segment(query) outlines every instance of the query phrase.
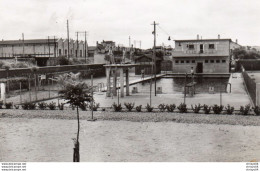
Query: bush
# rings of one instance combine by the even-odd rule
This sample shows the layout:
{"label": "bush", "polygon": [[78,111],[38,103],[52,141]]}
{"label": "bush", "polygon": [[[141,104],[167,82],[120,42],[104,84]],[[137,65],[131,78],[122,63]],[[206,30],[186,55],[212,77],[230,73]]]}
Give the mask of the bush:
{"label": "bush", "polygon": [[203,109],[205,114],[209,114],[211,110],[211,107],[207,105],[204,104]]}
{"label": "bush", "polygon": [[185,103],[182,103],[177,107],[180,113],[187,113],[187,107]]}
{"label": "bush", "polygon": [[142,110],[142,105],[138,105],[137,107],[136,105],[136,110],[137,112],[141,112]]}
{"label": "bush", "polygon": [[[100,104],[98,103],[93,102],[93,111],[97,111],[98,107],[99,109]],[[92,106],[90,104],[89,106],[90,110],[92,110]]]}
{"label": "bush", "polygon": [[18,105],[14,105],[15,109],[19,109],[20,106]]}
{"label": "bush", "polygon": [[245,105],[247,106],[240,106],[240,113],[243,115],[248,115],[248,114],[250,111],[250,105]]}
{"label": "bush", "polygon": [[176,105],[174,104],[169,104],[171,105],[166,105],[166,108],[168,112],[173,112],[176,107]]}
{"label": "bush", "polygon": [[64,107],[65,103],[62,103],[58,104],[59,111],[60,110],[64,110]]}
{"label": "bush", "polygon": [[6,109],[11,109],[13,105],[13,103],[11,102],[7,102],[5,105]]}
{"label": "bush", "polygon": [[112,106],[115,112],[120,112],[122,109],[121,103],[118,104],[118,105],[115,103],[113,103]]}
{"label": "bush", "polygon": [[166,105],[164,104],[160,104],[158,107],[161,112],[164,112],[166,109]]}
{"label": "bush", "polygon": [[38,108],[41,110],[45,110],[47,107],[47,103],[43,102],[39,102],[38,104]]}
{"label": "bush", "polygon": [[[88,106],[88,105],[85,101],[83,104],[78,107],[83,111],[86,111]],[[74,110],[74,109],[73,108],[73,110]]]}
{"label": "bush", "polygon": [[69,65],[70,63],[70,61],[66,58],[68,57],[62,56],[60,57],[58,57],[57,61],[59,66],[60,65]]}
{"label": "bush", "polygon": [[3,101],[0,101],[0,109],[4,108],[3,107],[3,103],[4,105]]}
{"label": "bush", "polygon": [[52,102],[48,104],[49,109],[51,110],[55,110],[56,108],[56,103],[54,102]]}
{"label": "bush", "polygon": [[197,106],[196,104],[194,108],[193,105],[191,105],[192,109],[194,112],[195,113],[199,113],[199,111],[200,111],[202,106],[199,104]]}
{"label": "bush", "polygon": [[221,105],[219,106],[215,104],[212,108],[213,112],[216,114],[220,114],[222,112],[223,108],[223,106]]}
{"label": "bush", "polygon": [[36,109],[36,104],[31,102],[25,102],[22,106],[23,109],[26,110],[32,110]]}
{"label": "bush", "polygon": [[228,104],[226,108],[225,106],[225,108],[227,112],[227,114],[232,114],[234,111],[234,107],[232,107],[229,105]]}
{"label": "bush", "polygon": [[145,107],[147,111],[148,112],[152,112],[154,108],[148,104],[145,106]]}
{"label": "bush", "polygon": [[125,106],[129,112],[131,112],[135,105],[135,103],[124,103]]}
{"label": "bush", "polygon": [[260,115],[260,107],[259,106],[255,106],[253,109],[255,114],[258,116]]}

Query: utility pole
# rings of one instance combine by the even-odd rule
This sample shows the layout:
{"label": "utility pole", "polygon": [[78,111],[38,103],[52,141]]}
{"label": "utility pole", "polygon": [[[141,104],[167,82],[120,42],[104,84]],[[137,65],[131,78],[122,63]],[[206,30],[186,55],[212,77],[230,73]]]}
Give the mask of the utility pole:
{"label": "utility pole", "polygon": [[24,56],[25,51],[24,46],[24,33],[22,33],[22,37],[23,47],[23,58]]}
{"label": "utility pole", "polygon": [[154,25],[154,32],[153,30],[154,38],[154,45],[153,52],[154,66],[154,75],[155,89],[155,97],[156,95],[156,25],[158,25],[158,23],[155,23],[155,20],[154,23],[151,25]]}
{"label": "utility pole", "polygon": [[49,35],[48,38],[48,45],[49,55],[48,55],[50,59],[50,48],[49,39]]}
{"label": "utility pole", "polygon": [[67,35],[68,43],[68,47],[67,56],[69,60],[69,46],[70,48],[69,41],[69,21],[67,19]]}
{"label": "utility pole", "polygon": [[78,56],[78,45],[79,47],[78,38],[78,32],[76,32],[77,36],[77,42],[76,55],[76,59]]}
{"label": "utility pole", "polygon": [[54,56],[56,59],[56,40],[54,35]]}
{"label": "utility pole", "polygon": [[85,30],[85,50],[84,51],[85,63],[87,63],[87,59],[86,61],[87,55],[87,44],[86,46],[87,42],[86,38],[87,32]]}
{"label": "utility pole", "polygon": [[131,48],[131,39],[129,35],[129,48]]}

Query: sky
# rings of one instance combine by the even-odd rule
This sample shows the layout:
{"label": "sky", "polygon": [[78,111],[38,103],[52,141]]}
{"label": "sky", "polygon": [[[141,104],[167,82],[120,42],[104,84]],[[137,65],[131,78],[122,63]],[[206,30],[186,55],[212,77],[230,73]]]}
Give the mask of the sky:
{"label": "sky", "polygon": [[[53,37],[63,38],[67,37],[66,29],[67,19],[69,22],[70,38],[76,39],[76,32],[88,31],[87,40],[89,45],[95,45],[97,41],[110,40],[114,41],[125,46],[129,46],[129,37],[130,35],[132,45],[136,41],[135,47],[140,47],[141,40],[141,48],[151,48],[153,45],[153,36],[152,32],[154,28],[152,24],[154,21],[159,24],[156,27],[156,45],[169,45],[174,46],[174,40],[187,39],[196,39],[198,34],[204,39],[217,38],[218,34],[223,38],[231,38],[234,42],[237,38],[240,45],[256,46],[260,46],[260,0],[72,0],[0,0],[0,40],[13,40],[22,39],[22,32],[25,39],[33,39]],[[79,39],[84,41],[84,35],[79,33]],[[169,35],[171,38],[170,42],[168,39]]]}

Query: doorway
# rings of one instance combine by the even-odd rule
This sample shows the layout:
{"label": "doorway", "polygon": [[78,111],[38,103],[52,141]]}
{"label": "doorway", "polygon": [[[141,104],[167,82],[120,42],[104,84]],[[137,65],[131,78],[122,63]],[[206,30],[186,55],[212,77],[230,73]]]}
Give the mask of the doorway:
{"label": "doorway", "polygon": [[203,73],[203,64],[204,63],[201,62],[197,63],[197,73]]}

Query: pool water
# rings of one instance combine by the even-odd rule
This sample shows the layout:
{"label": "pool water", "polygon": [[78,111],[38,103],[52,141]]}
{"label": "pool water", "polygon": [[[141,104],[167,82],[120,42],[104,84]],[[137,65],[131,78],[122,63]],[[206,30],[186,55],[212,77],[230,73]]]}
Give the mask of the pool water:
{"label": "pool water", "polygon": [[[220,91],[224,93],[226,92],[226,87],[228,82],[228,78],[194,78],[194,82],[196,82],[196,84],[195,89],[196,93],[209,93],[209,89],[210,87],[214,87],[214,92],[220,92]],[[158,87],[162,87],[162,90],[163,94],[168,94],[183,93],[184,89],[185,82],[185,78],[160,78],[162,79],[157,79],[156,86]],[[147,82],[140,83],[133,85],[130,86],[130,91],[134,88],[132,87],[137,87],[139,93],[149,93],[150,91],[150,81],[145,81]],[[191,78],[188,78],[186,82],[187,84],[192,82]],[[154,81],[152,84],[152,91],[154,91]]]}

